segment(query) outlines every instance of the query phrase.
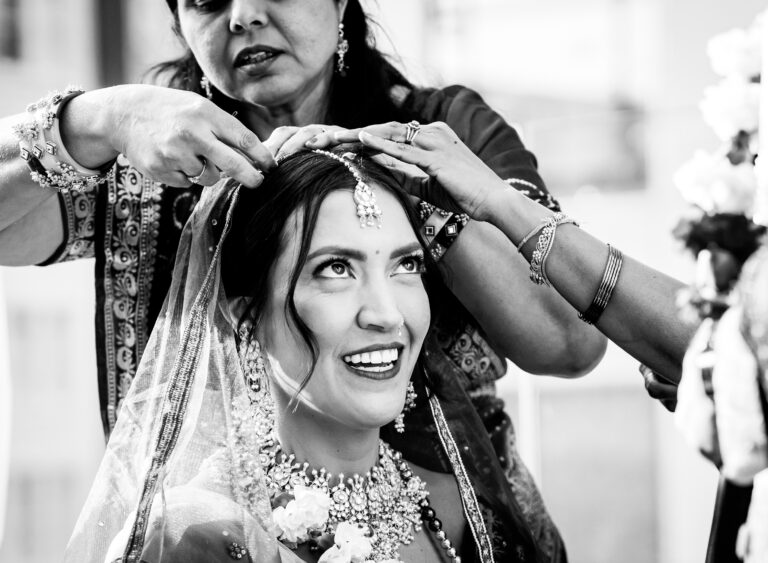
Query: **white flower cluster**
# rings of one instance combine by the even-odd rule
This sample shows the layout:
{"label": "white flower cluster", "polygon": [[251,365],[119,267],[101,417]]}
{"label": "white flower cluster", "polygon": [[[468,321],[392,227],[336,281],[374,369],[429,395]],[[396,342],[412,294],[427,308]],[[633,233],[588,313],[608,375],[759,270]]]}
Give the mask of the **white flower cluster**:
{"label": "white flower cluster", "polygon": [[[744,214],[751,217],[757,188],[757,181],[752,159],[756,148],[760,108],[761,41],[768,39],[761,36],[764,26],[759,18],[748,30],[735,29],[712,38],[708,44],[708,52],[713,70],[723,78],[717,85],[707,88],[700,106],[704,120],[724,143],[724,148],[710,155],[699,150],[675,175],[675,183],[685,200],[710,214],[723,213]],[[740,160],[733,164],[736,145],[741,153]]]}
{"label": "white flower cluster", "polygon": [[331,497],[323,491],[299,485],[294,488],[294,499],[288,502],[287,506],[280,506],[275,508],[272,515],[276,528],[278,539],[295,544],[306,542],[311,531],[323,530],[328,520],[331,503]]}
{"label": "white flower cluster", "polygon": [[[340,522],[337,526],[334,535],[334,545],[324,552],[317,563],[365,563],[372,550],[372,544],[370,538],[366,535],[367,529],[348,522]],[[393,560],[391,563],[400,563]],[[385,561],[383,563],[389,563]]]}

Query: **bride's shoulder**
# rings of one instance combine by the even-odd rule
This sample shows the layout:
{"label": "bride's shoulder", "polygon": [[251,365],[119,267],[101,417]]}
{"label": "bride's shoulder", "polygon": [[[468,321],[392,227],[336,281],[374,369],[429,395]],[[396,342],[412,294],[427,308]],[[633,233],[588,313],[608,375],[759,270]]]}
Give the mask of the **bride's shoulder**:
{"label": "bride's shoulder", "polygon": [[[171,489],[167,492],[163,508],[159,504],[153,508],[141,558],[146,563],[204,563],[233,561],[275,563],[281,562],[277,544],[269,530],[238,503],[222,493],[191,486],[184,486]],[[123,530],[112,545],[124,546],[128,530]],[[252,551],[259,551],[258,557]]]}

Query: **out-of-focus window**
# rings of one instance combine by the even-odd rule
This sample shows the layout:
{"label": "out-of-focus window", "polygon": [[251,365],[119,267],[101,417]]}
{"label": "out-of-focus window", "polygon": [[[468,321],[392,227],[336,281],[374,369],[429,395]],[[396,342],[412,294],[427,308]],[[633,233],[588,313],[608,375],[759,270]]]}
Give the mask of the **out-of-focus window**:
{"label": "out-of-focus window", "polygon": [[18,20],[18,0],[0,0],[0,58],[17,59],[20,55],[20,44]]}

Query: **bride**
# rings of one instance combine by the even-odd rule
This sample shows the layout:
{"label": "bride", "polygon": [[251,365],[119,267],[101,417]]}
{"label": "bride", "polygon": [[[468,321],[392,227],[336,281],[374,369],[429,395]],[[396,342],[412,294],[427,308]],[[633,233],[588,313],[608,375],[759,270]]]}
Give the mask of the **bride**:
{"label": "bride", "polygon": [[540,556],[479,419],[457,381],[426,379],[421,348],[430,324],[428,287],[431,268],[409,195],[357,145],[355,154],[341,149],[297,153],[285,159],[257,190],[244,190],[230,181],[206,191],[182,237],[171,290],[67,550],[66,561],[166,561],[342,562],[537,561]]}

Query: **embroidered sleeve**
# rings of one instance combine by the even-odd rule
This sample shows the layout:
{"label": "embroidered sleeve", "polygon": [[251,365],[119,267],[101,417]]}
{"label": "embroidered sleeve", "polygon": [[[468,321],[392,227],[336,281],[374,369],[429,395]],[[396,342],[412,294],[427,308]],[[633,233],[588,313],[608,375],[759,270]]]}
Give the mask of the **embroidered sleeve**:
{"label": "embroidered sleeve", "polygon": [[64,229],[64,239],[62,243],[53,255],[39,265],[42,266],[85,258],[93,258],[95,254],[94,245],[95,241],[96,219],[95,215],[97,190],[104,188],[100,185],[80,193],[70,191],[62,192],[58,194]]}

